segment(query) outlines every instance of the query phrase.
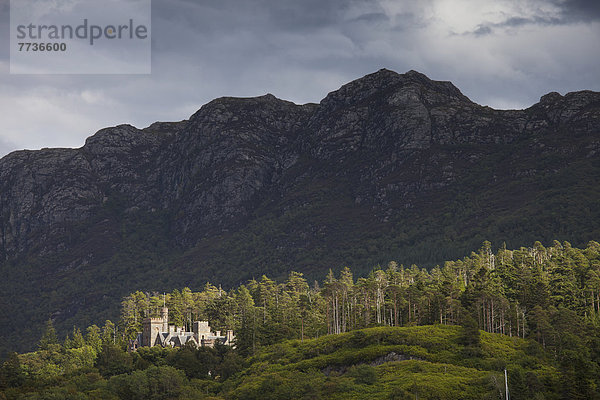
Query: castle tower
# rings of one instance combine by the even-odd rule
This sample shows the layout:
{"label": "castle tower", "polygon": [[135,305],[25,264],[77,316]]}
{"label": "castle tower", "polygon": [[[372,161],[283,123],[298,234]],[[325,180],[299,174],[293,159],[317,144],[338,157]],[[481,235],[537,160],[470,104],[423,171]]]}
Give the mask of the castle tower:
{"label": "castle tower", "polygon": [[198,343],[201,344],[202,339],[208,339],[209,336],[213,336],[211,334],[210,328],[208,324],[208,321],[195,321],[193,324],[193,330],[194,336]]}
{"label": "castle tower", "polygon": [[162,325],[162,332],[168,332],[168,308],[166,307],[162,307],[161,311]]}
{"label": "castle tower", "polygon": [[143,327],[142,338],[142,346],[152,347],[156,344],[157,338],[162,329],[163,323],[163,319],[159,318],[145,318],[142,323]]}
{"label": "castle tower", "polygon": [[234,338],[235,338],[233,331],[234,330],[227,330],[226,337],[225,345],[233,345]]}

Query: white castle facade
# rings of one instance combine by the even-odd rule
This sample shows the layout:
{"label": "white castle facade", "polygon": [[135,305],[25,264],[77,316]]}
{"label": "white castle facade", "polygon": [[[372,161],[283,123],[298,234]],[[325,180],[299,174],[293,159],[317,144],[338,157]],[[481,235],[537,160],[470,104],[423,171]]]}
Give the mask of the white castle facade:
{"label": "white castle facade", "polygon": [[161,318],[147,318],[142,321],[143,330],[135,339],[130,342],[129,351],[135,351],[140,347],[152,347],[156,346],[169,347],[181,347],[187,344],[191,344],[197,347],[207,346],[212,347],[217,343],[232,346],[235,337],[232,330],[227,330],[224,336],[220,331],[212,332],[210,327],[208,321],[194,321],[192,332],[185,331],[184,327],[179,327],[168,324],[168,308],[164,306],[161,310]]}

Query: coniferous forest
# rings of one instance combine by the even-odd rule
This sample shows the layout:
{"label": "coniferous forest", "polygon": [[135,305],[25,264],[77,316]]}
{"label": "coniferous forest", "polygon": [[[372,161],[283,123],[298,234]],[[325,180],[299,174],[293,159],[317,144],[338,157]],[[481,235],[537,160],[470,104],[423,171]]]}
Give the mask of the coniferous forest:
{"label": "coniferous forest", "polygon": [[[0,371],[0,399],[179,399],[206,398],[229,399],[372,399],[464,399],[506,398],[504,375],[506,369],[510,399],[600,399],[600,244],[592,241],[582,250],[556,241],[546,248],[538,241],[532,247],[510,250],[503,246],[495,250],[488,241],[467,257],[428,269],[391,263],[374,268],[367,276],[354,276],[350,267],[328,273],[322,281],[308,282],[301,273],[293,272],[281,283],[264,276],[227,290],[209,282],[197,292],[186,287],[166,293],[138,291],[123,298],[120,319],[86,327],[75,327],[66,338],[58,338],[50,319],[34,353],[9,355]],[[196,348],[189,346],[178,349],[142,348],[133,353],[126,352],[128,341],[141,331],[143,318],[157,316],[165,301],[171,323],[191,329],[192,321],[207,319],[214,330],[235,330],[236,347]]]}

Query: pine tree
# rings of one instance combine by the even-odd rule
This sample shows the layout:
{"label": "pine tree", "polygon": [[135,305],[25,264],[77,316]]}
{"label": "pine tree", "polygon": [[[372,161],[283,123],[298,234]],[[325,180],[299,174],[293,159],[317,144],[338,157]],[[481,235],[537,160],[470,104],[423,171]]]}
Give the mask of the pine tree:
{"label": "pine tree", "polygon": [[242,355],[246,356],[254,353],[256,346],[257,333],[256,320],[256,313],[254,305],[254,301],[247,288],[242,284],[234,295],[234,302],[236,309],[235,313],[237,322],[235,327],[236,331],[236,347]]}
{"label": "pine tree", "polygon": [[95,325],[91,325],[86,330],[86,335],[85,340],[86,344],[92,347],[96,353],[96,354],[100,352],[102,348],[102,340],[100,335],[101,331],[99,327]]}
{"label": "pine tree", "polygon": [[25,381],[25,374],[22,367],[19,357],[17,353],[11,353],[7,361],[4,363],[0,369],[0,389],[3,388],[17,387],[22,385]]}
{"label": "pine tree", "polygon": [[40,350],[48,350],[52,349],[56,346],[59,346],[58,341],[57,335],[51,319],[49,319],[46,323],[45,329],[43,334],[38,345]]}
{"label": "pine tree", "polygon": [[79,328],[73,327],[73,330],[71,342],[71,348],[79,348],[83,347],[86,344],[83,336]]}
{"label": "pine tree", "polygon": [[114,344],[116,341],[116,328],[114,323],[109,320],[106,320],[102,332],[102,343],[105,344]]}
{"label": "pine tree", "polygon": [[465,346],[464,355],[468,357],[478,356],[480,352],[480,341],[481,343],[479,327],[476,320],[469,311],[463,309],[461,312],[461,324],[462,328],[460,333],[459,342]]}

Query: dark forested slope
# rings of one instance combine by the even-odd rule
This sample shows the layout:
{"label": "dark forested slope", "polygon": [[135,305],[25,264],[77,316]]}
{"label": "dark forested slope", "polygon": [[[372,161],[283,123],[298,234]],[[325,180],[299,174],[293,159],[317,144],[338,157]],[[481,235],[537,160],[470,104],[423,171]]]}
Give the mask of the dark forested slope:
{"label": "dark forested slope", "polygon": [[296,105],[268,95],[255,98],[219,98],[204,106],[188,120],[175,123],[156,123],[144,129],[123,125],[98,131],[81,149],[49,149],[11,153],[0,160],[0,265],[1,324],[12,326],[14,334],[5,343],[10,348],[29,348],[49,316],[63,332],[75,323],[85,326],[92,320],[114,316],[120,297],[134,289],[162,290],[186,285],[196,289],[209,280],[231,285],[265,273],[277,279],[293,269],[318,279],[327,268],[350,265],[360,273],[388,260],[429,265],[457,258],[487,239],[499,246],[504,240],[511,248],[537,241],[566,240],[581,246],[600,236],[600,93],[587,91],[565,94],[550,93],[526,110],[499,111],[473,103],[449,82],[434,81],[415,71],[400,74],[384,69],[343,86],[317,104]]}

